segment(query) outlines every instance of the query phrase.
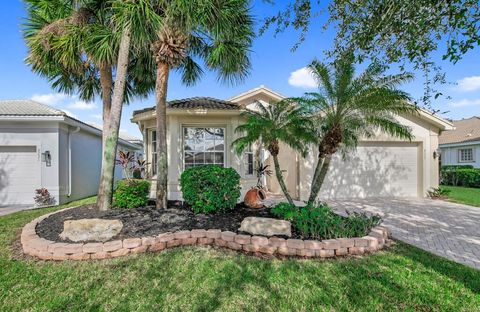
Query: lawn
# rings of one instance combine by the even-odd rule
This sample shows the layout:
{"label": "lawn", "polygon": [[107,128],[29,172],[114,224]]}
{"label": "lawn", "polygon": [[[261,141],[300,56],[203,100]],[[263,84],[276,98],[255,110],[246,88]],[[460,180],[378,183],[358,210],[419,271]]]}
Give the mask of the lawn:
{"label": "lawn", "polygon": [[480,207],[480,188],[470,188],[455,186],[441,186],[445,189],[450,190],[450,192],[448,195],[448,200],[459,203]]}
{"label": "lawn", "polygon": [[[58,208],[20,212],[0,218],[0,304],[2,311],[156,311],[160,310],[183,311],[260,311],[318,310],[337,311],[383,311],[387,310],[428,311],[480,311],[480,271],[448,261],[399,242],[387,250],[366,257],[324,261],[316,260],[267,260],[238,254],[232,251],[196,247],[172,249],[161,253],[136,255],[104,261],[74,262],[57,263],[15,259],[13,248],[22,226],[33,218]],[[81,202],[94,202],[92,198]]]}

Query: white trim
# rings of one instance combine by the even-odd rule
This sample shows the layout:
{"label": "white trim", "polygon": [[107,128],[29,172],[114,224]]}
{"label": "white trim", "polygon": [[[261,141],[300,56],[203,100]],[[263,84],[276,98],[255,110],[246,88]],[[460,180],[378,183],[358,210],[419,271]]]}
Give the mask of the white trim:
{"label": "white trim", "polygon": [[[458,148],[457,151],[457,162],[460,163],[475,163],[475,150],[472,146],[472,148]],[[462,151],[470,151],[471,153],[472,158],[469,160],[462,160]]]}
{"label": "white trim", "polygon": [[477,141],[461,142],[455,143],[451,143],[439,144],[439,148],[459,147],[466,146],[478,145],[480,144],[480,140],[475,140]]}
{"label": "white trim", "polygon": [[[184,170],[185,172],[185,142],[184,129],[187,128],[219,128],[224,130],[224,138],[223,161],[223,166],[224,168],[228,167],[227,164],[227,125],[223,124],[219,125],[205,124],[180,124],[181,152],[181,170],[180,175]],[[214,153],[216,152],[215,150]]]}

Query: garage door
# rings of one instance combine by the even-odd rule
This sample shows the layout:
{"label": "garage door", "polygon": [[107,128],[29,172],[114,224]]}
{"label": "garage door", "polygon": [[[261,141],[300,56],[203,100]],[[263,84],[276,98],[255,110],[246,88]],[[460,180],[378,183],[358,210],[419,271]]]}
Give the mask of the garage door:
{"label": "garage door", "polygon": [[40,162],[36,146],[0,146],[0,206],[21,205],[33,204],[34,190],[40,187],[41,183],[40,170]]}
{"label": "garage door", "polygon": [[378,197],[417,197],[419,186],[419,145],[415,143],[383,143],[364,143],[360,145],[355,153],[351,153],[346,160],[342,159],[341,155],[335,155],[329,172],[320,194],[322,198],[355,198]]}

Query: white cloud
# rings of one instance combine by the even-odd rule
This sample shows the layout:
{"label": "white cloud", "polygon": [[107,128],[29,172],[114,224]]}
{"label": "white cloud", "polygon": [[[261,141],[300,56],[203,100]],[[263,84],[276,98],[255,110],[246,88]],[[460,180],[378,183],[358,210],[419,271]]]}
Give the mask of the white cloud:
{"label": "white cloud", "polygon": [[78,119],[78,116],[77,115],[73,113],[68,110],[64,109],[61,110],[64,112],[69,116],[73,118]]}
{"label": "white cloud", "polygon": [[68,97],[68,95],[60,93],[50,93],[48,94],[34,94],[31,98],[31,100],[42,103],[43,104],[50,105],[54,106]]}
{"label": "white cloud", "polygon": [[480,99],[471,99],[473,100],[467,99],[461,99],[463,100],[455,101],[451,102],[450,105],[452,107],[457,107],[455,108],[474,106],[480,106]]}
{"label": "white cloud", "polygon": [[471,91],[480,90],[480,76],[469,76],[471,77],[466,77],[457,81],[458,85],[457,90],[466,92]]}
{"label": "white cloud", "polygon": [[291,73],[289,78],[288,81],[289,84],[295,87],[306,88],[304,89],[316,88],[317,84],[311,72],[307,67],[303,67]]}
{"label": "white cloud", "polygon": [[80,110],[88,110],[96,108],[97,106],[95,103],[91,102],[90,103],[83,101],[77,101],[73,103],[69,105],[68,104],[68,108]]}
{"label": "white cloud", "polygon": [[103,118],[102,119],[102,114],[91,114],[91,118],[92,116],[93,118],[102,120]]}

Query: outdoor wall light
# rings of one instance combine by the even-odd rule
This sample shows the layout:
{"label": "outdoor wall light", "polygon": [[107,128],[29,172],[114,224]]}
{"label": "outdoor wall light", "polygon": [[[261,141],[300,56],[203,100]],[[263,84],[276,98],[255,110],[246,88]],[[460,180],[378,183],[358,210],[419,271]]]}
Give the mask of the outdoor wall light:
{"label": "outdoor wall light", "polygon": [[45,162],[47,167],[50,167],[51,165],[51,156],[50,151],[44,151],[46,152],[42,153],[42,162]]}

